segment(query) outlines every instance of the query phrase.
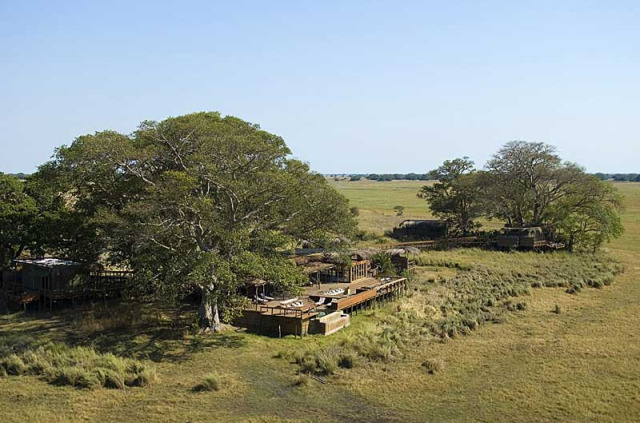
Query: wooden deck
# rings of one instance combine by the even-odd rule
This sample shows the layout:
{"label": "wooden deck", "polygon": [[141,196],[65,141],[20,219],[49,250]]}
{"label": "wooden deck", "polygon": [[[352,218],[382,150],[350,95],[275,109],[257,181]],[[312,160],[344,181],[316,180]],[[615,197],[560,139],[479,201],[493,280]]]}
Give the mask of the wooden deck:
{"label": "wooden deck", "polygon": [[[301,295],[287,300],[273,300],[261,303],[252,303],[245,308],[241,317],[235,320],[235,324],[256,332],[278,336],[290,334],[301,336],[309,334],[310,321],[328,314],[337,312],[352,313],[371,306],[375,303],[394,299],[405,291],[407,282],[406,278],[395,277],[383,279],[367,278],[361,278],[350,283],[335,283],[315,285],[307,287]],[[343,289],[344,293],[331,295],[329,291],[338,288]],[[297,301],[301,301],[303,305],[298,307],[292,306]],[[312,330],[315,327],[324,327],[321,325],[311,325]]]}

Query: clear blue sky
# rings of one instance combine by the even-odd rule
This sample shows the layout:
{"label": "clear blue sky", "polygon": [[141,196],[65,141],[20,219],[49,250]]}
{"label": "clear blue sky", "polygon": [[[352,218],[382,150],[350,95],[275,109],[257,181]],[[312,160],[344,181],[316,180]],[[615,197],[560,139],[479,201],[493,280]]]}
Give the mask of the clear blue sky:
{"label": "clear blue sky", "polygon": [[501,2],[409,1],[129,1],[81,2],[0,0],[0,172],[30,172],[50,157],[56,145],[70,144],[76,136],[104,129],[132,132],[140,121],[207,110],[236,115],[284,137],[296,157],[311,163],[313,169],[324,173],[427,172],[445,159],[468,155],[480,165],[505,141],[519,139],[548,142],[558,147],[563,157],[586,166],[589,171],[640,172],[640,1],[505,1]]}

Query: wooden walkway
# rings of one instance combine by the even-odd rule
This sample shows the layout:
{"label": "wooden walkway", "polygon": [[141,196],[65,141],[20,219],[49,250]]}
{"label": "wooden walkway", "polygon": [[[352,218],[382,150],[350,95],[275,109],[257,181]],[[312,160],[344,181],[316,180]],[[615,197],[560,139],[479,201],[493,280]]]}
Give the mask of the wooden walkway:
{"label": "wooden walkway", "polygon": [[434,240],[423,241],[403,242],[393,243],[382,245],[378,248],[385,249],[389,249],[407,247],[414,247],[422,250],[435,249],[441,249],[461,247],[469,247],[487,245],[487,240],[476,237],[462,237],[458,238],[446,238]]}

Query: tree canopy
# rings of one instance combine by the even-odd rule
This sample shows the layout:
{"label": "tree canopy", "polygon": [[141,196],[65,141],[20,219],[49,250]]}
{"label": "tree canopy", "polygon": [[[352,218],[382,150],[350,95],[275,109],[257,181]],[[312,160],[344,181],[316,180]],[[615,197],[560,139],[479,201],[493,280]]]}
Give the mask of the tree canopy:
{"label": "tree canopy", "polygon": [[562,161],[554,147],[543,143],[520,141],[513,141],[504,145],[488,162],[484,171],[474,171],[472,162],[467,158],[448,161],[431,173],[438,182],[431,186],[424,186],[418,195],[426,197],[433,214],[450,222],[456,233],[468,234],[475,224],[473,220],[481,216],[504,221],[507,227],[547,226],[555,228],[559,237],[565,241],[570,249],[577,248],[595,250],[603,243],[621,234],[623,229],[619,216],[623,201],[614,186],[596,176],[589,175],[577,164]]}
{"label": "tree canopy", "polygon": [[481,225],[475,221],[483,213],[480,204],[480,191],[479,186],[476,182],[476,176],[473,162],[467,157],[444,161],[442,166],[430,172],[430,177],[438,182],[423,187],[417,195],[428,200],[431,211],[435,216],[445,220],[449,224],[449,234],[467,236]]}
{"label": "tree canopy", "polygon": [[28,195],[24,188],[24,183],[16,177],[0,173],[0,269],[8,265],[14,259],[21,254],[24,249],[33,244],[34,240],[34,234],[32,230],[32,225],[38,213],[36,202],[32,197]]}
{"label": "tree canopy", "polygon": [[94,246],[94,255],[107,255],[111,260],[135,269],[140,283],[148,285],[149,290],[166,295],[197,291],[201,294],[200,324],[207,329],[219,329],[219,309],[229,318],[239,306],[238,288],[250,278],[266,279],[284,289],[295,289],[302,279],[300,274],[280,253],[301,239],[323,244],[354,231],[355,225],[346,199],[329,186],[324,177],[310,171],[308,165],[290,157],[290,152],[283,139],[239,118],[208,112],[170,118],[160,122],[146,121],[131,136],[105,131],[79,137],[70,146],[60,148],[51,166],[68,185],[67,193],[73,197],[75,211],[87,217],[99,240]]}

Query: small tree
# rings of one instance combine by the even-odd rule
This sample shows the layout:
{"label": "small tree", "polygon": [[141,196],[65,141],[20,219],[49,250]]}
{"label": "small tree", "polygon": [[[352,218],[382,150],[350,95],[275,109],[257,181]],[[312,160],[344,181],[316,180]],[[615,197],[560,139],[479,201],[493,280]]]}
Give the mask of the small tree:
{"label": "small tree", "polygon": [[393,209],[396,213],[397,216],[402,216],[404,213],[405,207],[400,205],[397,205],[393,207]]}
{"label": "small tree", "polygon": [[467,157],[445,161],[442,166],[430,173],[432,178],[436,180],[435,184],[422,187],[418,196],[426,199],[433,214],[437,217],[446,220],[449,225],[449,233],[466,236],[481,226],[474,220],[483,214],[480,201],[481,195],[481,190],[477,182],[473,162]]}
{"label": "small tree", "polygon": [[381,253],[376,253],[371,256],[372,267],[377,268],[379,274],[383,276],[391,276],[396,273],[396,269],[393,263],[392,258],[390,254],[383,252],[379,252]]}

